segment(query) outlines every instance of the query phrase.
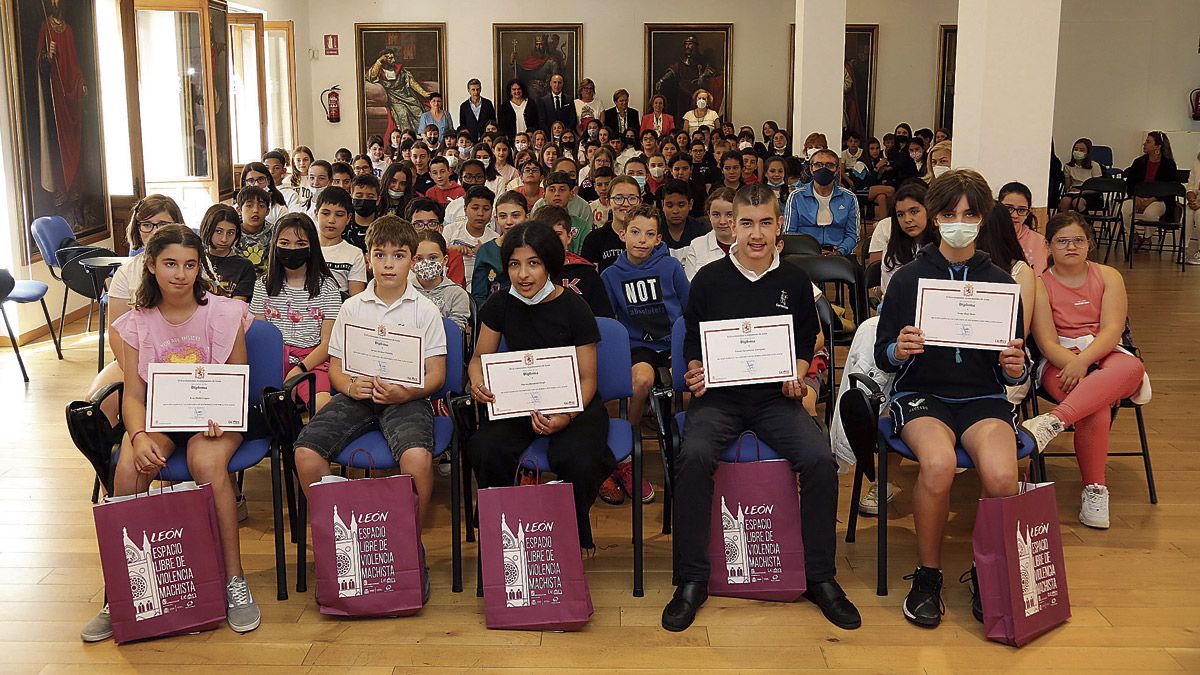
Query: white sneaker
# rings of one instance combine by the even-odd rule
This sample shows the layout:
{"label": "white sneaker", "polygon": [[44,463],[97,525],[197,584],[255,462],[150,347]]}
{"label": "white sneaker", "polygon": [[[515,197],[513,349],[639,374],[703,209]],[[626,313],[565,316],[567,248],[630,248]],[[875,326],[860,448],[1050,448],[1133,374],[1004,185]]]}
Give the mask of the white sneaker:
{"label": "white sneaker", "polygon": [[1079,516],[1080,522],[1086,526],[1098,529],[1106,529],[1110,528],[1109,507],[1109,493],[1106,485],[1090,484],[1084,487],[1081,497],[1082,501]]}
{"label": "white sneaker", "polygon": [[1037,445],[1039,452],[1043,451],[1050,442],[1066,428],[1063,422],[1056,416],[1050,413],[1045,413],[1024,421],[1020,424],[1033,438]]}
{"label": "white sneaker", "polygon": [[259,608],[253,599],[246,580],[242,577],[232,577],[227,584],[227,621],[231,629],[236,632],[243,633],[254,630],[260,625],[261,615]]}
{"label": "white sneaker", "polygon": [[109,610],[109,606],[106,602],[101,611],[81,630],[80,636],[83,642],[90,643],[102,641],[109,639],[113,636],[112,622]]}
{"label": "white sneaker", "polygon": [[444,478],[450,476],[452,468],[448,454],[444,456],[445,461],[439,461],[435,466],[438,475]]}
{"label": "white sneaker", "polygon": [[236,499],[237,515],[237,520],[239,523],[248,520],[248,512],[247,501],[244,495],[238,495]]}
{"label": "white sneaker", "polygon": [[1185,258],[1185,263],[1189,265],[1200,265],[1200,251],[1196,251]]}
{"label": "white sneaker", "polygon": [[[860,499],[858,507],[860,513],[867,515],[878,515],[879,510],[878,501],[878,484],[873,484]],[[889,482],[887,485],[887,503],[891,503],[899,490],[896,484]]]}

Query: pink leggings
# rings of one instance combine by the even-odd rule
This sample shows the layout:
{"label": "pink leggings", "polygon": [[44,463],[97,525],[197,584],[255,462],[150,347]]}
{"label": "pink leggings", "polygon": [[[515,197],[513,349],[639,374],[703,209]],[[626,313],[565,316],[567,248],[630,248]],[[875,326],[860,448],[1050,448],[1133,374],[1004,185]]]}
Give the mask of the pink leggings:
{"label": "pink leggings", "polygon": [[1143,363],[1134,356],[1115,351],[1096,362],[1099,368],[1086,375],[1069,394],[1063,394],[1057,377],[1061,369],[1047,363],[1041,384],[1052,397],[1061,403],[1051,412],[1065,423],[1075,427],[1074,445],[1084,484],[1105,484],[1105,466],[1108,450],[1112,407],[1122,399],[1135,394],[1140,387],[1144,371]]}

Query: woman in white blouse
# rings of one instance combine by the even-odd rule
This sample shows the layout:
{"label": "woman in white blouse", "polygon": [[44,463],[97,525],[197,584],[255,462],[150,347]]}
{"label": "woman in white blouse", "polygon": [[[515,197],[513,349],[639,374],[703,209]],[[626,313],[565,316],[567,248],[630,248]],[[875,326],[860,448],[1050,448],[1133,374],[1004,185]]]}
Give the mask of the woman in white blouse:
{"label": "woman in white blouse", "polygon": [[711,107],[713,103],[713,97],[709,92],[703,89],[697,89],[693,95],[693,102],[694,108],[684,113],[682,117],[684,129],[690,133],[696,131],[702,126],[707,126],[710,130],[719,127],[719,115]]}

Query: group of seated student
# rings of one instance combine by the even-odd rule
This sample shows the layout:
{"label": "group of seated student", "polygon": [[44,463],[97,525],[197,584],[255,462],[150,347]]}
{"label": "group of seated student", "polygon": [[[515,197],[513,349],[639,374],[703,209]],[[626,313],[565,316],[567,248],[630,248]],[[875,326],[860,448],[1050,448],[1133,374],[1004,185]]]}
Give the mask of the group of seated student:
{"label": "group of seated student", "polygon": [[[213,486],[228,578],[228,618],[234,631],[254,630],[261,618],[241,569],[237,523],[246,517],[245,499],[225,468],[241,439],[264,433],[257,417],[244,435],[211,427],[195,435],[145,431],[145,374],[151,362],[246,363],[245,332],[255,318],[275,325],[283,333],[285,374],[314,373],[314,386],[299,393],[318,410],[295,441],[295,465],[304,490],[329,473],[330,461],[369,428],[382,431],[401,470],[414,478],[423,515],[433,493],[433,394],[444,382],[447,342],[441,318],[449,318],[474,344],[468,393],[480,404],[495,400],[481,378],[480,357],[500,349],[575,348],[586,404],[581,412],[492,421],[484,413],[466,448],[480,488],[511,485],[520,453],[537,436],[548,436],[551,470],[573,486],[581,546],[595,548],[588,514],[597,497],[611,504],[656,498],[649,479],[633,486],[631,463],[616,464],[605,444],[608,410],[596,396],[597,317],[613,317],[627,329],[632,353],[630,419],[640,424],[660,371],[670,366],[672,324],[683,317],[690,405],[675,468],[674,594],[662,613],[664,628],[684,631],[706,599],[713,472],[720,453],[744,430],[754,431],[799,473],[808,597],[837,627],[857,628],[862,619],[835,579],[836,466],[828,438],[812,418],[827,359],[813,300],[821,294],[802,269],[780,259],[783,233],[809,233],[828,255],[853,256],[865,232],[858,196],[880,217],[867,249],[870,261],[882,261],[883,297],[873,352],[878,369],[896,373],[891,408],[899,435],[921,459],[914,495],[919,561],[903,614],[917,624],[933,627],[942,616],[940,554],[958,443],[974,458],[987,497],[1016,493],[1014,403],[1028,393],[1031,375],[1059,404],[1025,424],[1041,447],[1072,425],[1085,486],[1079,519],[1091,527],[1109,526],[1104,471],[1110,406],[1140,388],[1142,363],[1119,348],[1127,308],[1122,279],[1114,269],[1086,261],[1093,233],[1077,212],[1062,211],[1039,234],[1028,188],[1011,182],[994,199],[985,179],[971,170],[951,170],[949,134],[900,125],[881,142],[847,134],[842,155],[811,133],[793,157],[791,134],[768,121],[761,133],[717,118],[704,91],[680,123],[662,114],[660,102],[642,119],[619,90],[608,112],[593,104],[594,86],[586,79],[569,125],[558,116],[542,128],[518,81],[498,108],[480,96],[474,79],[456,131],[439,104],[426,128],[369,138],[364,155],[340,148],[329,163],[305,147],[273,150],[245,167],[233,204],[213,204],[194,233],[171,197],[152,194],[134,204],[126,234],[134,256],[116,271],[109,288],[113,360],[95,377],[90,390],[124,381],[123,410],[111,396],[102,411],[126,428],[113,494],[143,491],[174,450],[185,446],[192,476]],[[912,316],[919,277],[1020,283],[1023,309],[1015,340],[1002,352],[926,346]],[[699,322],[781,313],[793,315],[798,378],[780,385],[738,386],[705,391]],[[425,335],[425,387],[408,387],[344,371],[341,323],[396,324]],[[1173,170],[1165,137],[1152,135],[1142,173],[1152,178]],[[107,639],[112,627],[106,608],[81,632],[86,642]],[[859,507],[866,513],[900,488],[868,489]],[[1033,373],[1025,341],[1035,337],[1045,366]]]}

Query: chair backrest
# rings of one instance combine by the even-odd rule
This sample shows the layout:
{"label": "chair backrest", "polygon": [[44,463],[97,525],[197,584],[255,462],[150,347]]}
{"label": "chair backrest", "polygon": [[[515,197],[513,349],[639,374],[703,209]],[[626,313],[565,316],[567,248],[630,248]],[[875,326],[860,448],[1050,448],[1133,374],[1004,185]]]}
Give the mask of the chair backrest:
{"label": "chair backrest", "polygon": [[1135,185],[1132,191],[1132,196],[1160,198],[1182,198],[1186,196],[1186,189],[1181,183],[1172,181],[1154,181],[1152,182],[1142,182]]}
{"label": "chair backrest", "polygon": [[442,388],[433,396],[437,399],[441,399],[453,392],[463,392],[464,362],[464,336],[462,330],[452,320],[443,317],[443,323],[447,340],[446,346],[447,350],[445,372],[445,380]]}
{"label": "chair backrest", "polygon": [[67,221],[61,216],[53,215],[40,217],[34,220],[31,226],[31,230],[35,243],[45,262],[52,269],[60,267],[56,252],[65,239],[74,237],[74,233]]}
{"label": "chair backrest", "polygon": [[671,338],[671,362],[672,388],[678,392],[683,392],[688,390],[684,377],[687,369],[687,362],[684,356],[684,343],[686,336],[686,325],[683,317],[679,317],[672,325]]}
{"label": "chair backrest", "polygon": [[[603,402],[631,397],[633,393],[631,368],[632,364],[628,333],[627,329],[615,319],[600,317],[596,319],[601,338],[597,346],[597,391]],[[502,336],[498,348],[499,353],[509,351],[506,341]]]}
{"label": "chair backrest", "polygon": [[15,286],[15,279],[9,270],[5,269],[0,269],[0,302],[6,300]]}
{"label": "chair backrest", "polygon": [[1093,177],[1087,179],[1080,187],[1081,190],[1103,193],[1114,193],[1122,196],[1126,194],[1127,190],[1127,183],[1123,180],[1118,178],[1102,177]]}
{"label": "chair backrest", "polygon": [[252,406],[259,405],[265,387],[282,388],[284,375],[283,364],[284,343],[282,335],[278,328],[266,321],[255,320],[245,334],[247,354],[247,362],[250,366],[250,402]]}
{"label": "chair backrest", "polygon": [[821,246],[817,239],[808,234],[798,233],[794,234],[785,234],[781,235],[780,239],[783,243],[783,247],[781,255],[821,255]]}
{"label": "chair backrest", "polygon": [[868,480],[875,481],[875,456],[877,437],[878,413],[864,391],[855,386],[850,386],[841,392],[838,404],[838,411],[846,438],[855,456],[857,466],[862,469]]}
{"label": "chair backrest", "polygon": [[861,283],[860,268],[852,261],[842,256],[834,255],[804,255],[798,256],[784,255],[783,260],[801,268],[808,274],[812,282],[819,286],[824,283],[844,284],[848,287],[856,323],[867,319],[865,284]]}
{"label": "chair backrest", "polygon": [[1097,145],[1092,145],[1092,159],[1100,164],[1103,168],[1109,168],[1113,166],[1113,152],[1111,146]]}
{"label": "chair backrest", "polygon": [[867,289],[877,288],[881,286],[881,270],[882,264],[880,260],[869,264],[866,268],[864,277],[865,281],[865,285]]}

